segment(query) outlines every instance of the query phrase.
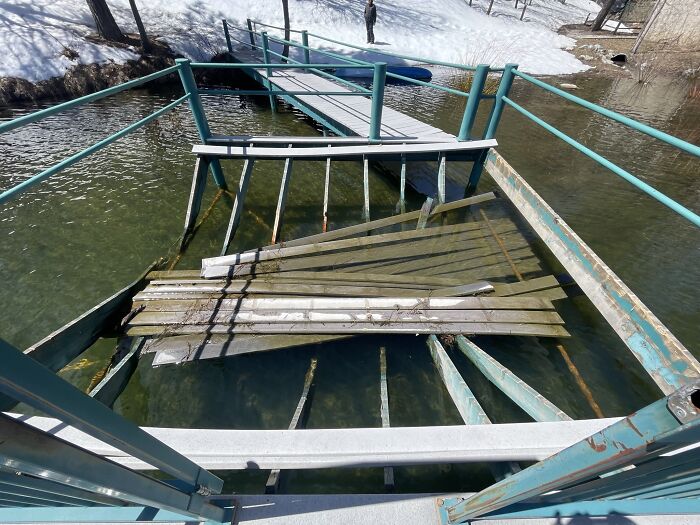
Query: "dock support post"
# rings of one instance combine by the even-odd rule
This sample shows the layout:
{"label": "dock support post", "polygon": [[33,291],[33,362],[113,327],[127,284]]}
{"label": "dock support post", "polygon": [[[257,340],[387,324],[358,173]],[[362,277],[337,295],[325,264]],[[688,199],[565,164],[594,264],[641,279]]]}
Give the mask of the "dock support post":
{"label": "dock support post", "polygon": [[[190,64],[190,60],[182,58],[174,60],[179,67],[178,72],[185,91],[189,96],[189,103],[200,138],[205,144],[211,136],[211,132],[208,123],[201,101],[192,70]],[[227,187],[220,163],[218,158],[212,158],[209,164],[214,179],[218,187],[225,190]]]}
{"label": "dock support post", "polygon": [[483,91],[489,72],[489,65],[480,64],[474,73],[471,86],[458,137],[458,141],[465,141],[470,140],[473,127]]}
{"label": "dock support post", "polygon": [[[263,60],[265,64],[270,64],[269,45],[269,41],[267,32],[263,31],[262,34],[262,42]],[[272,68],[266,68],[267,76],[265,83],[268,90],[272,90],[272,84],[269,79],[273,76]],[[277,112],[277,102],[275,96],[271,94],[269,97],[271,108],[273,112]]]}
{"label": "dock support post", "polygon": [[[290,430],[297,430],[305,427],[309,411],[314,388],[314,378],[317,365],[317,357],[311,358],[309,367],[306,373],[302,392],[294,413],[288,428]],[[266,483],[265,494],[274,494],[278,492],[280,480],[282,474],[282,470],[272,470]]]}
{"label": "dock support post", "polygon": [[192,181],[191,190],[185,220],[185,225],[180,244],[179,251],[182,252],[187,245],[193,232],[200,209],[202,199],[206,185],[207,174],[210,164],[209,160],[204,157],[198,157],[196,163]]}
{"label": "dock support post", "polygon": [[233,51],[228,25],[226,19],[222,19],[223,28],[226,41],[227,47],[229,53],[232,53]]}
{"label": "dock support post", "polygon": [[370,141],[381,139],[380,138],[382,113],[384,94],[386,79],[387,63],[375,63],[372,88],[372,99],[371,116],[369,136]]}
{"label": "dock support post", "polygon": [[[383,428],[390,428],[389,401],[388,394],[386,354],[386,350],[383,345],[380,349],[380,412]],[[388,466],[384,468],[384,483],[386,492],[395,492],[394,472],[393,467]]]}
{"label": "dock support post", "polygon": [[255,50],[257,46],[256,45],[254,30],[253,31],[252,23],[250,18],[248,18],[247,21],[247,25],[249,37],[251,45],[251,50]]}
{"label": "dock support post", "polygon": [[248,158],[245,161],[234,202],[221,253],[221,257],[225,255],[234,237],[238,227],[248,188],[251,175],[255,160],[254,158]]}
{"label": "dock support post", "polygon": [[[326,160],[326,167],[325,176],[324,193],[323,214],[323,218],[322,231],[324,234],[327,230],[328,222],[329,193],[330,180],[331,164],[331,159],[329,156]],[[328,148],[332,147],[329,143]]]}
{"label": "dock support post", "polygon": [[438,191],[437,198],[438,204],[444,204],[446,201],[446,156],[444,153],[440,153],[438,161],[438,178],[437,185]]}
{"label": "dock support post", "polygon": [[363,218],[366,222],[370,222],[370,208],[369,185],[369,160],[365,155],[363,158],[363,179],[364,199],[363,214]]}
{"label": "dock support post", "polygon": [[308,36],[308,31],[303,29],[301,33],[302,37],[302,45],[305,46],[303,50],[304,54],[304,63],[306,64],[310,64],[310,54]]}
{"label": "dock support post", "polygon": [[[289,157],[285,159],[285,164],[283,173],[281,183],[273,229],[272,233],[271,244],[274,244],[278,242],[281,232],[283,219],[291,176],[292,164],[292,158]],[[290,143],[289,148],[293,147]]]}
{"label": "dock support post", "polygon": [[400,195],[399,202],[397,208],[397,212],[405,213],[405,196],[406,176],[407,160],[405,154],[402,154],[401,157],[400,182]]}
{"label": "dock support post", "polygon": [[[514,78],[513,70],[517,68],[517,64],[510,63],[505,66],[491,111],[487,123],[487,127],[484,134],[484,139],[490,139],[494,138],[505,105],[503,98],[509,94]],[[484,151],[474,163],[467,186],[465,190],[465,196],[470,196],[475,192],[479,181],[488,152]]]}

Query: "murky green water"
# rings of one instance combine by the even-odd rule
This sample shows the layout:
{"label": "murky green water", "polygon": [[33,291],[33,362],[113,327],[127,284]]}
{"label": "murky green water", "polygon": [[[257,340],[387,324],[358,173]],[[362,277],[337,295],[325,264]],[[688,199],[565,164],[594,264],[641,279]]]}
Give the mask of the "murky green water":
{"label": "murky green water", "polygon": [[[197,139],[187,108],[182,108],[49,180],[0,209],[1,336],[18,347],[26,347],[134,279],[154,260],[169,253],[181,231],[194,160],[188,149]],[[460,418],[434,370],[423,337],[358,337],[317,347],[152,369],[147,355],[114,408],[141,425],[237,428],[286,428],[294,409],[310,357],[319,357],[315,392],[307,426],[311,428],[379,426],[378,347],[386,346],[392,426],[460,424]],[[501,154],[517,169],[696,355],[700,356],[700,309],[697,229],[514,112],[507,109],[498,136]],[[697,162],[652,140],[518,82],[511,98],[693,209],[698,209],[700,190]],[[176,92],[140,90],[116,96],[0,137],[1,190],[168,103]],[[606,415],[623,415],[660,396],[646,374],[583,296],[556,305],[575,336],[566,347]],[[580,95],[691,141],[699,140],[700,101],[687,98],[685,86],[673,83],[645,86],[593,77],[579,77]],[[479,339],[480,344],[573,417],[594,415],[552,344],[496,337]],[[223,134],[311,135],[317,133],[306,118],[288,109],[274,115],[263,105],[231,99],[208,99],[205,104],[213,131]],[[243,219],[233,250],[257,246],[268,242],[282,170],[280,163],[258,162],[254,173]],[[323,165],[312,163],[295,164],[286,214],[284,235],[289,238],[320,231],[323,193]],[[451,96],[410,86],[389,86],[386,103],[451,132],[458,130],[463,102]],[[397,487],[401,491],[473,490],[488,480],[488,471],[461,465],[397,469]],[[295,472],[285,480],[287,491],[382,491],[382,469]],[[361,221],[362,175],[360,164],[338,163],[331,178],[330,223],[335,228]],[[455,353],[454,361],[494,422],[524,421],[528,418]],[[226,196],[214,209],[177,268],[198,268],[201,257],[218,254],[231,204]],[[84,388],[112,353],[114,341],[102,341],[64,371],[63,376]],[[372,219],[393,214],[399,191],[394,179],[372,172],[370,183]],[[229,475],[229,490],[261,491],[267,472]],[[228,160],[223,167],[231,185],[236,184],[242,164]],[[412,191],[407,207],[417,209],[424,197]],[[2,116],[15,117],[35,108],[27,108]],[[479,190],[493,189],[487,176]],[[204,202],[210,202],[215,192],[210,186]]]}

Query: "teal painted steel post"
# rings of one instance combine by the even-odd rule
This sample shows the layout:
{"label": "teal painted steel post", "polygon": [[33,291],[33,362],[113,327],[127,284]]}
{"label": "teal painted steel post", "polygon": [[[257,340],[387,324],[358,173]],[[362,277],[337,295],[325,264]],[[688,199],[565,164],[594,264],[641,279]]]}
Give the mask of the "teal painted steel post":
{"label": "teal painted steel post", "polygon": [[387,63],[375,63],[372,88],[372,99],[371,116],[369,136],[369,140],[380,140],[381,123],[384,95],[386,79]]}
{"label": "teal painted steel post", "polygon": [[473,76],[471,88],[465,109],[458,137],[458,141],[466,141],[471,139],[471,132],[474,124],[482,94],[489,72],[489,65],[479,64]]}
{"label": "teal painted steel post", "polygon": [[304,52],[304,63],[306,64],[310,64],[310,50],[307,48],[309,47],[308,32],[307,30],[303,30],[301,33],[302,37],[302,42],[303,46],[305,46],[303,50]]}
{"label": "teal painted steel post", "polygon": [[187,483],[195,490],[207,489],[213,493],[220,493],[224,482],[152,436],[133,423],[114,412],[106,406],[73,386],[27,355],[0,339],[0,361],[4,364],[0,369],[0,392],[18,401],[23,402],[46,414],[74,427],[99,440],[141,460],[168,474]]}
{"label": "teal painted steel post", "polygon": [[506,64],[505,68],[502,75],[491,112],[489,116],[487,127],[484,134],[484,139],[490,139],[495,137],[496,132],[505,104],[502,98],[508,96],[514,79],[514,75],[513,70],[519,67],[515,64]]}
{"label": "teal painted steel post", "polygon": [[[517,64],[506,64],[503,72],[492,108],[488,118],[487,125],[483,138],[488,139],[494,138],[505,104],[503,98],[509,94],[514,78],[513,70],[517,68]],[[469,196],[474,194],[477,188],[482,173],[485,160],[488,152],[484,151],[474,163],[470,175],[469,180],[465,189],[465,196]]]}
{"label": "teal painted steel post", "polygon": [[[263,60],[264,64],[271,64],[270,60],[269,47],[269,40],[267,32],[263,31],[261,35],[262,35],[262,44]],[[273,75],[272,69],[268,67],[266,70],[268,78],[272,77]]]}
{"label": "teal painted steel post", "polygon": [[228,26],[226,19],[222,19],[223,28],[227,46],[229,53],[232,53],[233,50],[230,36]]}
{"label": "teal painted steel post", "polygon": [[255,50],[256,48],[255,34],[254,33],[251,20],[249,17],[247,20],[247,24],[249,37],[251,44],[251,50]]}
{"label": "teal painted steel post", "polygon": [[[263,31],[261,35],[262,35],[262,40],[263,62],[268,65],[272,63],[270,62],[269,45],[269,41],[267,32]],[[265,81],[265,84],[268,90],[272,90],[272,84],[269,79],[273,76],[273,72],[271,68],[266,69],[267,73],[267,77]],[[277,103],[276,99],[274,95],[270,95],[269,98],[272,111],[275,112],[277,111]]]}
{"label": "teal painted steel post", "polygon": [[[190,59],[176,59],[176,63],[179,67],[179,75],[185,91],[190,96],[189,101],[190,106],[198,133],[202,142],[206,144],[207,140],[211,137],[211,133],[201,101],[192,70],[190,64]],[[210,166],[214,180],[219,188],[226,189],[226,183],[218,158],[212,158],[210,164]]]}

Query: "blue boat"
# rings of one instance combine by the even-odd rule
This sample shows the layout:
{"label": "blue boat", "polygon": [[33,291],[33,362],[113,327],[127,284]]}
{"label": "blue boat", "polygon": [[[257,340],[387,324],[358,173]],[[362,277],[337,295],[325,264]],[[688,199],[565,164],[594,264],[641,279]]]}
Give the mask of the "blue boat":
{"label": "blue boat", "polygon": [[[411,79],[428,81],[432,79],[432,72],[428,69],[420,67],[410,66],[387,66],[387,72],[389,73],[406,77]],[[360,69],[350,68],[340,68],[335,71],[335,75],[342,78],[372,78],[373,73],[371,69],[364,68]]]}

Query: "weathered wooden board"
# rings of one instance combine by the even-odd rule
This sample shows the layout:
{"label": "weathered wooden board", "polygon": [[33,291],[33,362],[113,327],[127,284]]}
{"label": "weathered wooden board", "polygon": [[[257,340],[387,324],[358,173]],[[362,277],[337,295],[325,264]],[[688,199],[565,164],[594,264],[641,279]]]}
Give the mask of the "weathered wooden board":
{"label": "weathered wooden board", "polygon": [[405,323],[398,325],[387,325],[381,322],[375,325],[352,323],[311,323],[305,324],[293,323],[289,324],[281,323],[246,323],[248,324],[224,325],[186,325],[168,326],[156,325],[128,327],[127,334],[135,336],[140,335],[159,335],[166,333],[170,335],[206,333],[215,334],[241,333],[256,334],[351,334],[355,335],[374,334],[478,334],[553,337],[569,337],[568,332],[560,325],[523,324],[511,323]]}
{"label": "weathered wooden board", "polygon": [[[474,248],[469,242],[471,238],[470,232],[464,232],[434,239],[430,238],[414,242],[406,246],[390,246],[375,248],[367,250],[358,250],[322,255],[317,255],[295,258],[266,261],[259,263],[248,263],[232,266],[210,266],[203,269],[202,278],[219,278],[238,275],[245,275],[298,270],[314,268],[326,268],[337,269],[343,267],[351,267],[359,270],[362,264],[385,261],[399,263],[403,259],[417,258],[425,264],[429,264],[432,259],[440,254],[457,254],[461,252],[474,258],[478,257],[485,252],[490,255],[501,253],[497,248]],[[455,255],[454,260],[458,260],[459,255]]]}
{"label": "weathered wooden board", "polygon": [[[399,214],[372,221],[313,235],[291,240],[276,244],[263,247],[265,250],[270,249],[303,245],[352,237],[358,235],[364,234],[370,231],[389,227],[411,221],[417,221],[420,215],[420,210]],[[441,205],[435,209],[445,207],[443,211],[447,211],[467,207],[471,205],[487,202],[496,198],[494,193],[489,192],[484,194],[467,198]],[[435,215],[435,211],[430,215]]]}
{"label": "weathered wooden board", "polygon": [[548,300],[524,296],[514,297],[466,297],[452,298],[428,296],[413,298],[394,297],[390,298],[308,297],[284,297],[264,298],[220,299],[209,301],[191,303],[197,310],[209,306],[217,310],[226,309],[240,311],[275,310],[344,310],[353,309],[392,310],[403,309],[416,311],[433,309],[448,310],[554,310],[554,306]]}
{"label": "weathered wooden board", "polygon": [[[286,246],[270,249],[263,249],[217,257],[202,259],[202,268],[213,266],[228,266],[246,263],[260,262],[282,258],[287,258],[328,252],[363,249],[368,249],[387,244],[402,246],[408,245],[418,240],[438,237],[448,238],[453,234],[465,232],[475,232],[470,238],[484,237],[485,233],[480,231],[481,225],[477,222],[468,222],[459,224],[399,232],[380,234],[364,237],[336,240],[290,247]],[[505,220],[493,220],[500,228],[499,233],[515,231],[511,221]]]}
{"label": "weathered wooden board", "polygon": [[564,324],[562,318],[554,311],[498,310],[444,310],[434,309],[422,311],[406,310],[368,310],[351,309],[339,311],[320,310],[290,311],[270,310],[240,311],[219,309],[210,311],[154,312],[143,311],[130,321],[129,326],[152,325],[207,324],[245,324],[249,325],[282,323],[311,324],[332,324],[336,323],[377,326],[399,325],[406,323],[492,323]]}

